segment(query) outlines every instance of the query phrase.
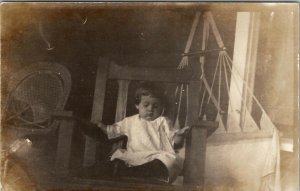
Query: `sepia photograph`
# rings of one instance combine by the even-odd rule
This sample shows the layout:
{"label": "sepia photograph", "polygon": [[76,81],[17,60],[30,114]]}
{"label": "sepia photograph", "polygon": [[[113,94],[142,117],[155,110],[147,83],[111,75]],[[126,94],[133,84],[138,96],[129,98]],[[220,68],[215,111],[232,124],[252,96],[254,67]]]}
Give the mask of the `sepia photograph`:
{"label": "sepia photograph", "polygon": [[0,191],[92,190],[114,191],[299,191],[299,185],[299,31],[299,2],[266,2],[1,2],[1,118],[0,139],[1,155]]}

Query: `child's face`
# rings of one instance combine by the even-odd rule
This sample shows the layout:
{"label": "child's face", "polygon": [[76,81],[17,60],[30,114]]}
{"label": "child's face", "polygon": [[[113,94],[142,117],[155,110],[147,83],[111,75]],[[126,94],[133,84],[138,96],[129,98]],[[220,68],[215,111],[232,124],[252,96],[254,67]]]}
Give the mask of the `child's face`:
{"label": "child's face", "polygon": [[148,121],[151,121],[155,119],[161,115],[162,111],[162,105],[159,99],[149,96],[141,96],[141,100],[139,104],[136,105],[137,110],[138,109],[140,117]]}

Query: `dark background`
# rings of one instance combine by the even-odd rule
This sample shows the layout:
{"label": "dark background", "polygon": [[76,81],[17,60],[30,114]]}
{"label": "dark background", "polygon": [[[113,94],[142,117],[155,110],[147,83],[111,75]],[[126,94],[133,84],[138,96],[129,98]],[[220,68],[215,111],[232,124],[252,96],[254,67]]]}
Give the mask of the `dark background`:
{"label": "dark background", "polygon": [[[3,5],[2,17],[2,91],[5,98],[7,81],[12,74],[26,66],[41,61],[54,62],[62,64],[68,68],[72,77],[72,86],[66,109],[74,111],[84,118],[89,119],[91,114],[97,64],[99,57],[107,58],[120,65],[127,65],[157,67],[177,67],[181,59],[196,11],[206,11],[210,6],[203,4],[185,4],[185,6],[176,6],[176,4],[160,4],[148,3],[124,4],[87,4],[83,5],[78,3],[69,4],[65,3],[15,3]],[[217,10],[212,12],[228,52],[232,54],[234,40],[235,22],[236,12],[221,7]],[[218,52],[207,53],[206,63],[208,79],[213,72],[218,56]],[[191,49],[191,51],[201,50],[203,22],[200,20]],[[214,38],[211,32],[208,49],[218,48]],[[116,92],[116,88],[113,84],[108,90],[109,97],[113,98]],[[190,63],[198,63],[198,57],[191,57]],[[48,51],[46,39],[54,49]],[[105,116],[112,116],[107,121],[111,122],[114,117],[110,112]],[[109,110],[116,106],[112,103]],[[227,100],[226,95],[223,100]]]}

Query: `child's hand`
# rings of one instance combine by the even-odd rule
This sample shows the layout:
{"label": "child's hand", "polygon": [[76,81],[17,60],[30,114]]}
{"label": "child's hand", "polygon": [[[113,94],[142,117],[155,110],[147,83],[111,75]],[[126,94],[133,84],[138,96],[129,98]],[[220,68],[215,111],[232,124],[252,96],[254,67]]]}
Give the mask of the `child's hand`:
{"label": "child's hand", "polygon": [[107,126],[100,121],[96,121],[98,122],[96,124],[98,128],[100,128],[103,133],[107,134],[106,126],[107,128]]}
{"label": "child's hand", "polygon": [[190,127],[188,126],[185,127],[179,130],[175,133],[174,143],[174,147],[175,147],[179,148],[183,146],[184,140],[187,133],[190,129]]}
{"label": "child's hand", "polygon": [[187,133],[190,129],[190,126],[187,126],[183,128],[176,132],[176,135],[183,135]]}
{"label": "child's hand", "polygon": [[106,126],[101,122],[103,121],[97,121],[96,123],[97,127],[101,128]]}

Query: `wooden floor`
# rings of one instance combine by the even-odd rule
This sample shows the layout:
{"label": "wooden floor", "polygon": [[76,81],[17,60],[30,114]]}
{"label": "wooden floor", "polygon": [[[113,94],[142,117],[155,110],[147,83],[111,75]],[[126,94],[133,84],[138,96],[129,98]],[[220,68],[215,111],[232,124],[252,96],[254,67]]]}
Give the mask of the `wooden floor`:
{"label": "wooden floor", "polygon": [[31,159],[26,159],[25,166],[26,171],[28,172],[29,176],[33,181],[37,189],[42,191],[45,190],[97,190],[106,191],[104,190],[113,191],[134,191],[155,190],[159,191],[164,190],[168,191],[193,190],[202,190],[195,187],[182,186],[165,184],[158,184],[150,179],[148,179],[145,181],[141,181],[141,179],[127,178],[105,178],[89,177],[89,178],[76,175],[72,175],[64,176],[56,174],[54,167],[54,161],[53,157],[49,156],[41,155],[39,156],[34,154],[35,156],[31,155]]}

